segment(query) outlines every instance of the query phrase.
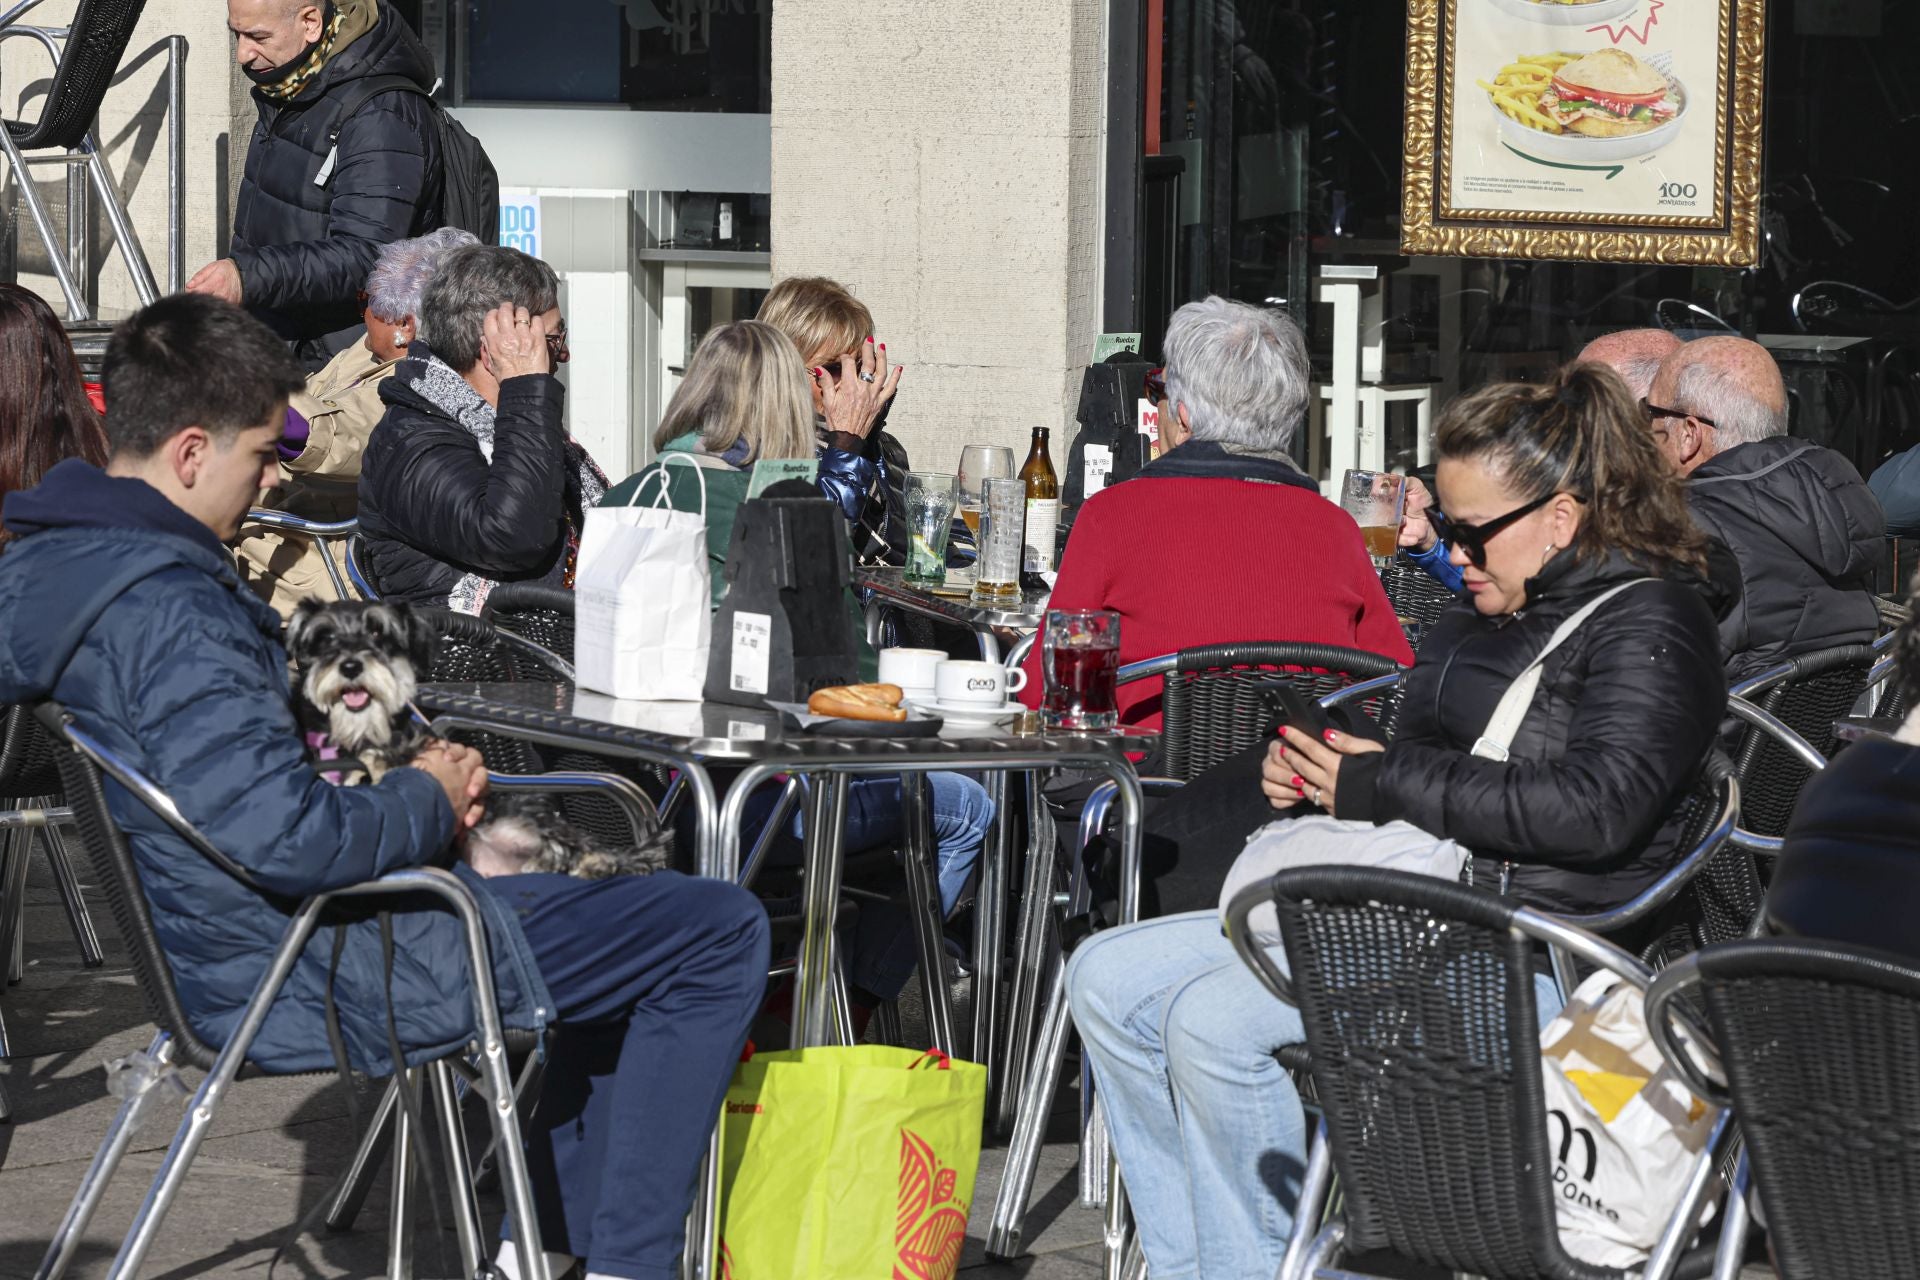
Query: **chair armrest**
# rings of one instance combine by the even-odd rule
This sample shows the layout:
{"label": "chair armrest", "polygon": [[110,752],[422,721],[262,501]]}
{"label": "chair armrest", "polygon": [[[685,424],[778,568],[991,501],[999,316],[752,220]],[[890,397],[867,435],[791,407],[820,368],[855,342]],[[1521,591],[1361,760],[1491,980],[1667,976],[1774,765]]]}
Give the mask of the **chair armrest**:
{"label": "chair armrest", "polygon": [[[1080,848],[1084,850],[1103,829],[1118,792],[1118,784],[1110,779],[1098,783],[1084,802],[1080,823]],[[1144,795],[1166,795],[1178,790],[1184,784],[1169,778],[1150,777],[1138,779]]]}
{"label": "chair armrest", "polygon": [[489,785],[491,790],[503,793],[540,794],[590,794],[603,796],[618,806],[628,821],[636,842],[661,829],[660,819],[651,801],[643,790],[630,779],[615,774],[581,771],[570,771],[531,775],[502,774],[489,771]]}
{"label": "chair armrest", "polygon": [[[1776,716],[1741,696],[1738,691],[1744,684],[1728,695],[1727,707],[1729,712],[1774,739],[1814,772],[1822,771],[1829,761],[1821,753]],[[1764,674],[1753,679],[1757,681],[1767,678]]]}
{"label": "chair armrest", "polygon": [[1041,633],[1035,630],[1019,638],[1008,651],[1003,664],[1005,669],[1010,672],[1022,666],[1037,642]]}
{"label": "chair armrest", "polygon": [[1362,680],[1330,693],[1319,700],[1319,705],[1325,710],[1388,692],[1400,684],[1406,673],[1402,671]]}
{"label": "chair armrest", "polygon": [[357,519],[328,523],[313,521],[284,512],[261,508],[251,508],[245,518],[242,525],[258,525],[321,538],[350,536],[359,531]]}
{"label": "chair armrest", "polygon": [[1711,1078],[1679,1041],[1675,1021],[1684,1025],[1689,1035],[1718,1056],[1718,1051],[1694,1008],[1689,1002],[1678,999],[1681,994],[1697,987],[1701,980],[1698,952],[1680,958],[1662,970],[1647,989],[1645,1013],[1651,1038],[1662,1055],[1675,1069],[1695,1096],[1721,1107],[1731,1107],[1733,1099],[1727,1087]]}
{"label": "chair armrest", "polygon": [[1603,912],[1555,916],[1557,920],[1573,927],[1601,934],[1612,933],[1640,921],[1668,903],[1687,886],[1711,857],[1724,844],[1734,840],[1739,809],[1740,792],[1738,779],[1728,775],[1724,780],[1721,807],[1714,824],[1698,844],[1665,874],[1627,903]]}

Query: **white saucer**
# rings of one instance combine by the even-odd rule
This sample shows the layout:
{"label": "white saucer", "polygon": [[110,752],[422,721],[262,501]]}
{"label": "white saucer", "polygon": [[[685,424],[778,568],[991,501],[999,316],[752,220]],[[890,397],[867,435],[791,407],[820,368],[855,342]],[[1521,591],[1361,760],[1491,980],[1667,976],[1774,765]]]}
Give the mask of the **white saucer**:
{"label": "white saucer", "polygon": [[1026,710],[1025,705],[1013,699],[998,707],[977,703],[957,703],[928,699],[917,704],[935,712],[946,719],[958,722],[983,723],[993,723],[1013,718]]}

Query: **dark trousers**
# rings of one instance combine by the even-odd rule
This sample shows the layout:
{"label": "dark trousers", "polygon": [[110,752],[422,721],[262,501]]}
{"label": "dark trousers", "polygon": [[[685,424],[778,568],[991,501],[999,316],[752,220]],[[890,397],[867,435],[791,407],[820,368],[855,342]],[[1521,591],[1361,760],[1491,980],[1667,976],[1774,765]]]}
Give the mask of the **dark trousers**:
{"label": "dark trousers", "polygon": [[765,912],[751,894],[725,882],[661,873],[594,881],[538,873],[496,878],[488,883],[518,915],[560,1022],[537,1107],[526,1132],[544,1247],[584,1258],[592,1271],[638,1280],[676,1278],[696,1173],[766,982],[768,936]]}

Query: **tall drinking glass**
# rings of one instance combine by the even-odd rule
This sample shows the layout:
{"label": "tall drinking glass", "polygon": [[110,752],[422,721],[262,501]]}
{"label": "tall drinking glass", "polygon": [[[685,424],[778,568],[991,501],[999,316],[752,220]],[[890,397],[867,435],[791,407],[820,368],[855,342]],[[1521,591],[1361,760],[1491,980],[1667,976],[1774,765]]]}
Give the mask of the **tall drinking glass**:
{"label": "tall drinking glass", "polygon": [[1042,636],[1043,662],[1046,684],[1042,711],[1047,727],[1063,729],[1111,729],[1117,724],[1117,674],[1119,667],[1120,618],[1117,612],[1102,610],[1080,611],[1048,610]]}
{"label": "tall drinking glass", "polygon": [[947,546],[956,505],[955,475],[949,473],[917,472],[906,475],[905,494],[909,545],[904,577],[909,585],[925,588],[940,587],[945,581]]}
{"label": "tall drinking glass", "polygon": [[1377,571],[1383,568],[1396,552],[1406,490],[1406,479],[1403,475],[1348,469],[1343,478],[1340,504],[1358,523]]}
{"label": "tall drinking glass", "polygon": [[1005,446],[970,445],[963,448],[957,476],[957,499],[961,515],[977,542],[980,535],[981,509],[984,481],[991,479],[1011,478],[1015,475],[1013,449]]}
{"label": "tall drinking glass", "polygon": [[1023,599],[1020,582],[1024,551],[1025,484],[1021,480],[996,478],[983,481],[978,538],[979,553],[972,599],[975,604],[992,605],[1019,604]]}

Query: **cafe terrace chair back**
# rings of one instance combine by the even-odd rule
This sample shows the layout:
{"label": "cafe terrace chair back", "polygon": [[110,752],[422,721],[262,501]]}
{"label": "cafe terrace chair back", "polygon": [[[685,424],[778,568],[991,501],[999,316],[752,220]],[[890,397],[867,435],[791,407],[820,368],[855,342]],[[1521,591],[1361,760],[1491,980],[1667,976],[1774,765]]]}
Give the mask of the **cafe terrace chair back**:
{"label": "cafe terrace chair back", "polygon": [[[1648,992],[1647,1017],[1656,1042],[1699,1096],[1731,1106],[1744,1138],[1745,1152],[1736,1187],[1750,1182],[1763,1210],[1774,1263],[1781,1280],[1865,1280],[1920,1275],[1920,1216],[1913,1211],[1920,1187],[1920,970],[1909,957],[1811,939],[1764,938],[1735,941],[1707,948],[1663,970]],[[1677,1040],[1674,1021],[1703,1014],[1725,1074],[1726,1086],[1705,1077]],[[1744,1200],[1729,1204],[1731,1221],[1745,1217]],[[1737,1274],[1729,1263],[1715,1277]]]}
{"label": "cafe terrace chair back", "polygon": [[[1573,954],[1590,967],[1609,969],[1643,991],[1654,975],[1637,958],[1582,930],[1479,888],[1401,872],[1330,866],[1289,870],[1242,890],[1227,907],[1227,931],[1242,960],[1275,997],[1299,1008],[1323,1116],[1302,1188],[1281,1276],[1312,1277],[1322,1268],[1358,1278],[1345,1259],[1381,1250],[1430,1267],[1502,1280],[1655,1280],[1708,1274],[1712,1248],[1688,1249],[1701,1210],[1718,1189],[1715,1167],[1733,1127],[1724,1113],[1694,1165],[1688,1191],[1642,1272],[1592,1265],[1566,1253],[1557,1229],[1534,980],[1534,955],[1541,944]],[[1275,907],[1287,964],[1284,969],[1249,930],[1249,914],[1266,903]],[[1341,1202],[1329,1215],[1329,1195],[1337,1172]]]}

